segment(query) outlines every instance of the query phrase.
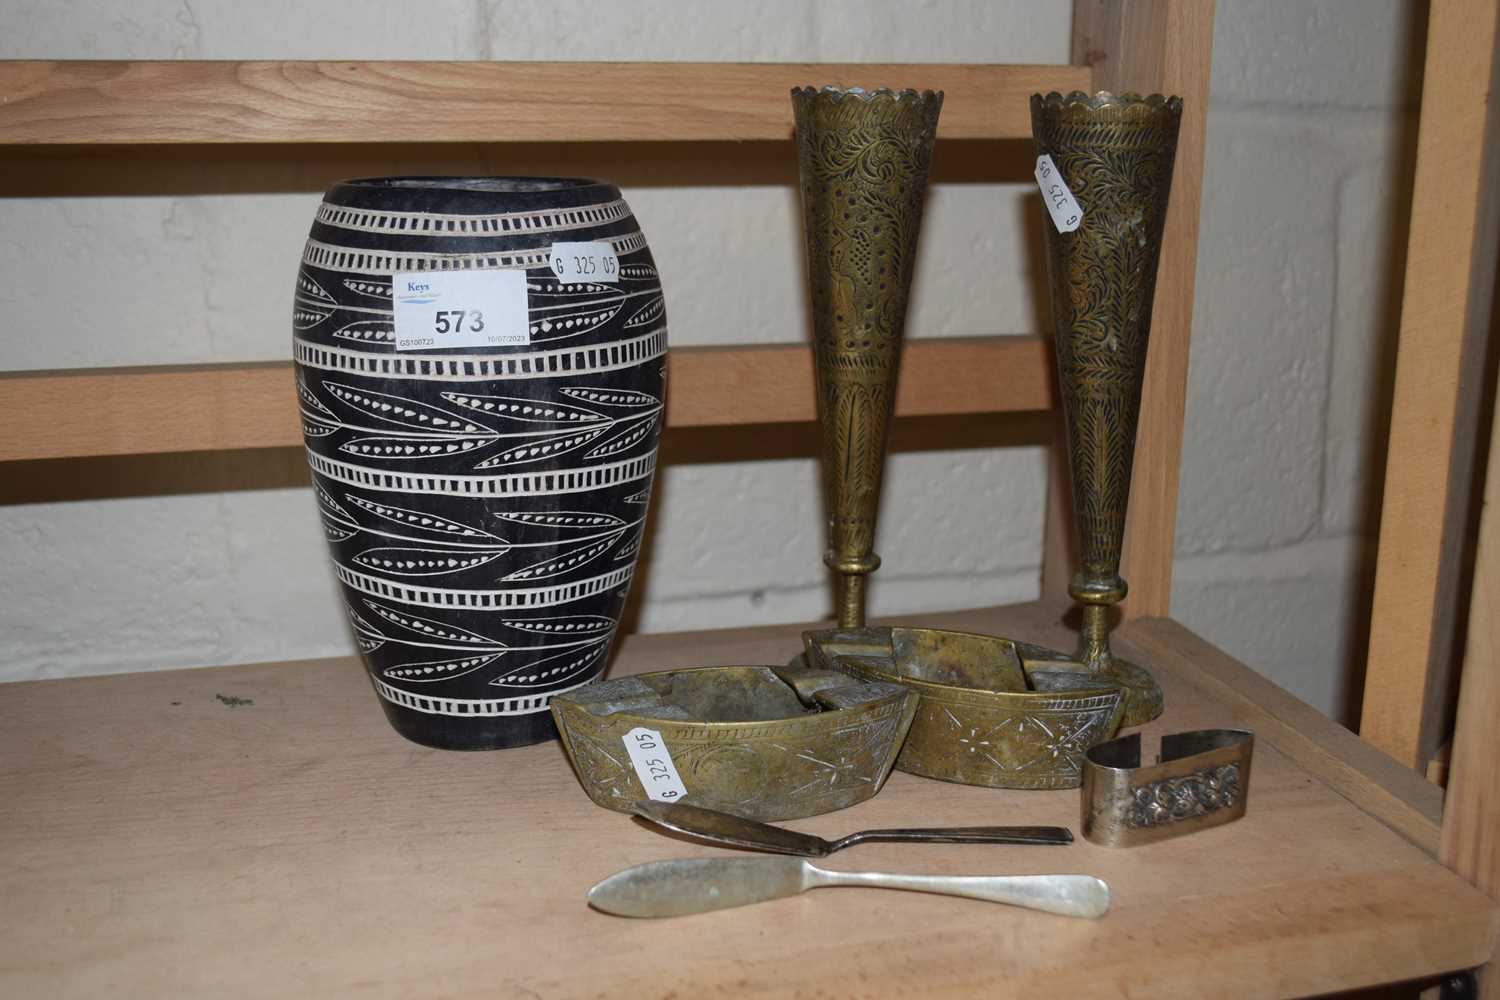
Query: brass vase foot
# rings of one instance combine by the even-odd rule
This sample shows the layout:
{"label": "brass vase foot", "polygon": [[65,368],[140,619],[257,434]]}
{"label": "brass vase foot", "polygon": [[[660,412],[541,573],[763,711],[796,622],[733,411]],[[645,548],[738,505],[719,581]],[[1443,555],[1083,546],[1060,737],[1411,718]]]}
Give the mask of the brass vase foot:
{"label": "brass vase foot", "polygon": [[1071,594],[1083,604],[1083,622],[1078,659],[1092,671],[1117,681],[1125,690],[1125,710],[1121,725],[1125,727],[1139,726],[1158,717],[1164,709],[1164,694],[1154,676],[1145,668],[1114,656],[1109,645],[1108,615],[1110,606],[1124,598],[1125,582],[1117,577],[1112,586],[1088,585],[1080,578],[1074,578]]}

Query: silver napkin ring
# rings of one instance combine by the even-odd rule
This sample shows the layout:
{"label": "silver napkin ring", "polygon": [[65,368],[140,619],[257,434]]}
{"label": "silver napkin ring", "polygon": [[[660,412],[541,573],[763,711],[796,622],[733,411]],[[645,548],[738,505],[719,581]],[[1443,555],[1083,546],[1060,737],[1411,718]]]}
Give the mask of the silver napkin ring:
{"label": "silver napkin ring", "polygon": [[1164,735],[1157,764],[1141,767],[1141,734],[1136,733],[1095,745],[1085,753],[1082,776],[1083,834],[1089,841],[1106,846],[1134,846],[1158,841],[1229,823],[1245,815],[1255,734],[1247,730],[1211,729]]}

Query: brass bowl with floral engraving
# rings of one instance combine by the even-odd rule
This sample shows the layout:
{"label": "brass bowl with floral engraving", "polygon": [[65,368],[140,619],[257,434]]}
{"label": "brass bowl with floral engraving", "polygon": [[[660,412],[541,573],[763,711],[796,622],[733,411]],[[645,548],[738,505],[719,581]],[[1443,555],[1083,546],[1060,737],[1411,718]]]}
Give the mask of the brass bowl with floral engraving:
{"label": "brass bowl with floral engraving", "polygon": [[[599,805],[622,812],[650,796],[626,742],[633,738],[646,775],[659,797],[766,821],[800,818],[844,808],[874,796],[888,776],[917,708],[918,696],[898,684],[858,679],[842,672],[766,666],[715,666],[649,673],[596,683],[553,698],[551,708],[566,750],[584,790]],[[680,793],[670,777],[668,763],[680,780]],[[666,754],[657,750],[657,734]]]}
{"label": "brass bowl with floral engraving", "polygon": [[1081,783],[1083,756],[1089,748],[1116,735],[1125,710],[1125,690],[1119,682],[1055,651],[1002,637],[918,628],[891,627],[804,632],[807,664],[813,668],[839,670],[864,681],[902,684],[922,697],[916,715],[896,764],[898,770],[936,779],[997,788],[1058,789],[1077,787]]}

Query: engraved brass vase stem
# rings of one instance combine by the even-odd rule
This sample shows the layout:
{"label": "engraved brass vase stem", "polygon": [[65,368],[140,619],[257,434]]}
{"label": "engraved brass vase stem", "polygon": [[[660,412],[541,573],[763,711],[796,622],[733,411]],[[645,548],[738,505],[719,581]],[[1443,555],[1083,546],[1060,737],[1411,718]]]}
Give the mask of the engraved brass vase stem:
{"label": "engraved brass vase stem", "polygon": [[827,87],[792,90],[814,332],[817,397],[823,440],[823,478],[829,522],[825,563],[837,576],[837,617],[842,628],[864,625],[865,577],[880,565],[872,547],[913,264],[934,138],[942,101],[942,93],[844,90]]}
{"label": "engraved brass vase stem", "polygon": [[1127,586],[1119,571],[1156,278],[1182,108],[1180,97],[1055,94],[1030,98],[1036,156],[1049,156],[1083,213],[1076,230],[1062,233],[1050,218],[1044,221],[1057,358],[1083,570],[1071,581],[1070,594],[1085,607],[1079,657],[1093,670],[1114,676],[1128,687],[1125,726],[1138,725],[1160,714],[1163,704],[1161,689],[1147,671],[1113,657],[1109,644],[1108,610],[1126,596]]}

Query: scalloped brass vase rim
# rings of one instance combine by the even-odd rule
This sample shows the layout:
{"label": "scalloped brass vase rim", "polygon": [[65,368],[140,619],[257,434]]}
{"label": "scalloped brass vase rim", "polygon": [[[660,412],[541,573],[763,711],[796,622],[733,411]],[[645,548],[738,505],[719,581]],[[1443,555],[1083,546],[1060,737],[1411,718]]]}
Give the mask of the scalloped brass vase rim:
{"label": "scalloped brass vase rim", "polygon": [[1103,90],[1091,94],[1075,90],[1066,94],[1056,91],[1034,93],[1030,99],[1032,106],[1042,106],[1048,108],[1068,108],[1075,107],[1097,110],[1112,107],[1138,107],[1161,108],[1174,113],[1180,113],[1183,103],[1182,97],[1174,95],[1170,96],[1155,92],[1145,95],[1132,91],[1119,93]]}
{"label": "scalloped brass vase rim", "polygon": [[551,708],[566,752],[585,792],[597,805],[624,813],[648,795],[626,752],[625,735],[640,726],[658,733],[687,794],[677,800],[762,821],[796,819],[848,807],[875,795],[889,774],[917,708],[918,697],[902,685],[861,679],[836,671],[761,665],[726,665],[658,671],[593,684],[554,698]]}
{"label": "scalloped brass vase rim", "polygon": [[837,669],[866,680],[900,684],[917,693],[921,700],[896,769],[931,778],[987,787],[1030,789],[1076,788],[1081,780],[1084,754],[1091,746],[1115,736],[1125,712],[1125,690],[1116,680],[1093,673],[1082,663],[1053,650],[998,635],[898,627],[820,630],[803,633],[808,662],[812,667]]}
{"label": "scalloped brass vase rim", "polygon": [[944,96],[944,91],[929,89],[876,87],[868,88],[859,86],[819,85],[808,84],[791,88],[792,97],[808,100],[822,97],[836,103],[848,99],[856,100],[866,103],[888,99],[898,102],[940,102]]}

